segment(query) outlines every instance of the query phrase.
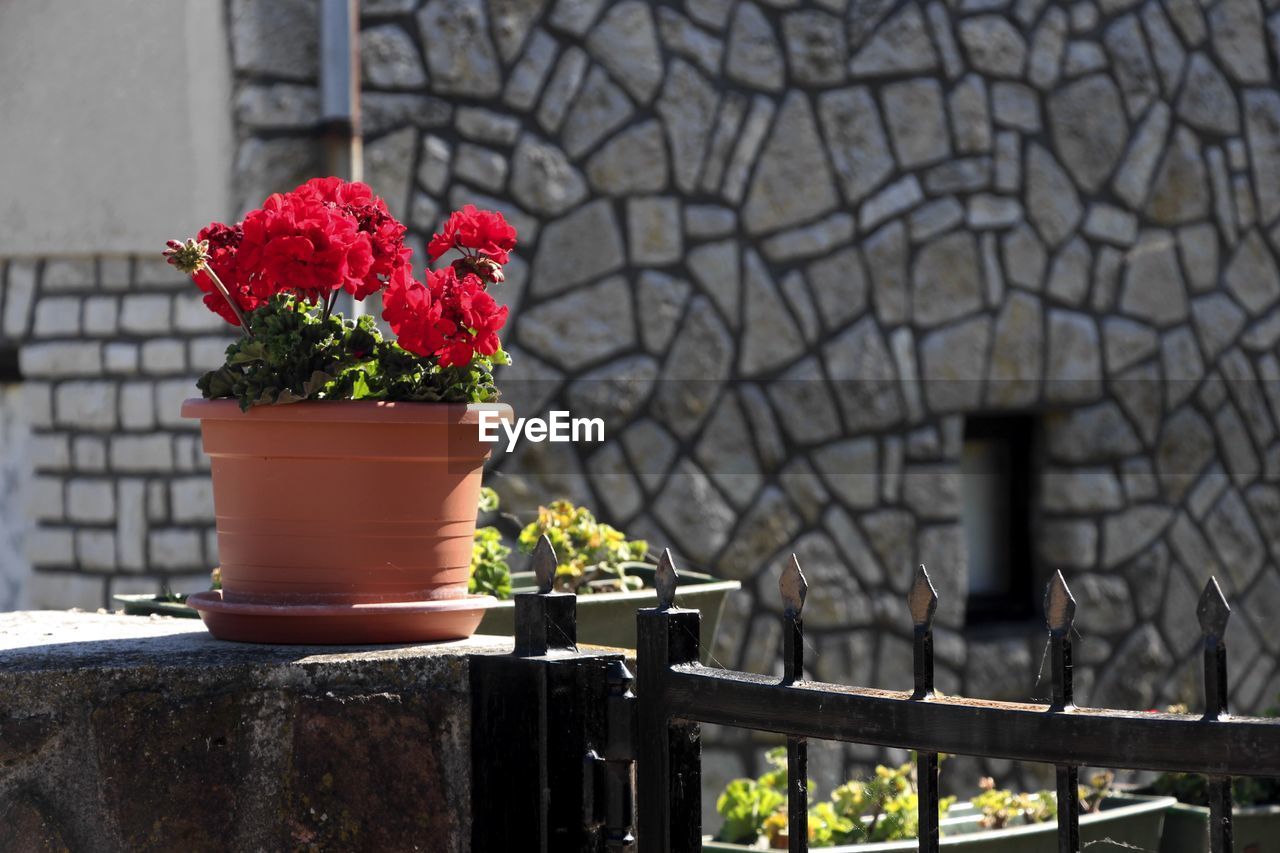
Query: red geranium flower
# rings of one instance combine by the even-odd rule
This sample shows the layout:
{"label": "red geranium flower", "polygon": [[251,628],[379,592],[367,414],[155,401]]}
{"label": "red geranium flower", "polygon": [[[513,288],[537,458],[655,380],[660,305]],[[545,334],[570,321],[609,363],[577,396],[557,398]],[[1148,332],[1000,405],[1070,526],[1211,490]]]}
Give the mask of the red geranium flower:
{"label": "red geranium flower", "polygon": [[383,200],[375,196],[369,186],[361,182],[347,182],[334,177],[312,179],[294,190],[294,194],[337,208],[355,219],[358,231],[368,235],[372,254],[371,266],[360,282],[347,288],[355,298],[360,300],[382,288],[395,272],[409,262],[413,251],[403,245],[407,228],[390,214]]}
{"label": "red geranium flower", "polygon": [[497,333],[507,321],[508,307],[499,305],[485,289],[482,280],[474,274],[459,275],[452,265],[438,270],[427,272],[425,284],[404,273],[393,278],[384,296],[384,316],[395,333],[401,347],[422,357],[436,357],[442,366],[466,366],[477,354],[493,355],[500,345]]}
{"label": "red geranium flower", "polygon": [[433,236],[427,248],[429,258],[433,262],[452,249],[458,249],[468,256],[485,258],[499,265],[507,264],[509,253],[516,245],[516,231],[499,212],[476,209],[473,205],[466,205],[460,210],[452,213],[441,232]]}
{"label": "red geranium flower", "polygon": [[270,195],[261,208],[248,214],[243,223],[244,237],[240,249],[242,266],[251,271],[255,293],[263,300],[279,292],[294,292],[313,301],[328,297],[331,291],[340,287],[353,292],[360,288],[373,263],[372,248],[368,234],[359,232],[356,220],[341,209],[305,194],[290,193]]}
{"label": "red geranium flower", "polygon": [[[207,262],[242,311],[247,313],[260,305],[262,301],[252,291],[247,276],[242,273],[238,261],[238,248],[243,236],[242,228],[238,224],[234,227],[215,222],[201,230],[196,237],[197,242],[208,241],[209,245]],[[203,299],[205,305],[232,325],[239,326],[239,320],[233,308],[221,294],[206,271],[200,270],[192,276],[196,284],[205,295]]]}

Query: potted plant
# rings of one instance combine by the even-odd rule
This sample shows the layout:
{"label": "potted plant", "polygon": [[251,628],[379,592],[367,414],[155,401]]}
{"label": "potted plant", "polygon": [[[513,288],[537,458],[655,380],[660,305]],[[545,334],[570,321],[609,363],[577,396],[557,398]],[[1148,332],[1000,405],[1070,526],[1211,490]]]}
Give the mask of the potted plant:
{"label": "potted plant", "polygon": [[[656,564],[645,541],[628,539],[625,533],[597,520],[589,509],[565,500],[556,500],[539,508],[536,519],[521,527],[516,538],[520,550],[529,555],[544,534],[551,541],[558,558],[555,589],[577,593],[577,635],[579,642],[634,649],[636,640],[636,609],[656,606],[657,597],[653,582]],[[532,571],[510,572],[509,559],[512,549],[503,543],[501,533],[494,525],[477,529],[472,564],[472,592],[489,594],[500,600],[486,611],[478,632],[488,634],[511,635],[514,631],[513,593],[533,590],[536,586]],[[719,581],[706,574],[682,570],[678,596],[679,605],[703,611],[704,656],[710,652],[725,600],[730,592],[740,588],[739,581]],[[484,513],[498,510],[498,496],[485,488],[480,507]]]}
{"label": "potted plant", "polygon": [[[510,408],[498,403],[492,368],[508,361],[497,336],[508,314],[487,291],[500,282],[517,234],[500,214],[468,207],[452,214],[427,247],[430,262],[456,252],[452,262],[414,277],[404,228],[365,185],[324,177],[269,198],[234,227],[214,222],[189,241],[171,241],[166,256],[205,293],[205,304],[241,331],[222,365],[198,380],[203,398],[186,401],[181,414],[200,421],[205,451],[211,459],[222,587],[186,599],[219,638],[263,642],[331,643],[423,641],[467,637],[474,631],[492,598],[467,593],[477,500],[489,445],[480,441],[478,424],[485,409],[510,418]],[[370,315],[347,320],[334,310],[343,293],[357,302],[380,292],[393,339],[384,339]]]}
{"label": "potted plant", "polygon": [[[808,819],[809,846],[839,853],[884,853],[917,849],[918,799],[913,762],[896,767],[878,766],[873,780],[853,780],[835,788],[829,799],[812,805]],[[1009,853],[1053,853],[1057,850],[1055,794],[1048,791],[1025,795],[997,789],[990,778],[981,781],[981,792],[965,803],[948,796],[939,800],[941,846],[958,850]],[[765,756],[772,769],[756,779],[736,779],[728,784],[716,803],[724,822],[717,835],[704,838],[703,850],[724,853],[787,848],[786,749],[779,746]],[[1113,794],[1110,773],[1096,775],[1089,786],[1081,786],[1081,841],[1096,849],[1154,849],[1160,836],[1163,817],[1173,798]]]}

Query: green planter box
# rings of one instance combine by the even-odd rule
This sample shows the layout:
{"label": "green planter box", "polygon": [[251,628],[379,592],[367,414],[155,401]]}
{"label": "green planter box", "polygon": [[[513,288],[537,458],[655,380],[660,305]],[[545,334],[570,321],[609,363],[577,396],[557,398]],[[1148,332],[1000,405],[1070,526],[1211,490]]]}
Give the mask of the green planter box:
{"label": "green planter box", "polygon": [[[1105,798],[1100,812],[1082,816],[1080,823],[1081,842],[1092,853],[1138,849],[1152,851],[1159,846],[1166,813],[1176,802],[1175,798],[1132,795],[1117,795]],[[1056,822],[1017,826],[996,830],[983,830],[978,825],[979,817],[968,803],[958,803],[949,813],[949,817],[942,822],[941,848],[966,853],[1058,853]],[[911,840],[817,848],[830,853],[883,853],[918,850],[917,840]],[[703,843],[703,853],[744,853],[768,848],[714,842],[708,836]],[[1195,848],[1201,853],[1207,848]]]}
{"label": "green planter box", "polygon": [[[1280,853],[1280,805],[1260,805],[1234,808],[1232,825],[1234,849],[1243,853]],[[1209,808],[1177,802],[1171,807],[1166,816],[1159,849],[1160,853],[1203,853],[1209,849],[1208,831]]]}
{"label": "green planter box", "polygon": [[[650,564],[628,564],[625,570],[628,575],[640,577],[647,587],[637,591],[595,593],[579,595],[577,599],[577,638],[580,643],[632,649],[636,647],[636,611],[641,608],[651,608],[657,605],[656,591],[652,587],[655,567]],[[721,581],[703,573],[681,570],[676,602],[680,608],[701,610],[701,640],[702,658],[705,663],[711,651],[724,604],[729,593],[740,588],[739,581]],[[514,634],[514,601],[506,600],[489,609],[477,630],[479,634],[509,636]],[[531,572],[512,573],[513,592],[533,591],[534,580]]]}

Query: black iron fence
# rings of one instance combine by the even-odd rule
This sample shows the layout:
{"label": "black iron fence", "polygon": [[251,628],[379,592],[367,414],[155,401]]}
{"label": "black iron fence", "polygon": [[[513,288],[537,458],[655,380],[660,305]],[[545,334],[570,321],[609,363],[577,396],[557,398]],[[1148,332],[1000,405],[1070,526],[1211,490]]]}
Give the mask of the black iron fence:
{"label": "black iron fence", "polygon": [[[816,682],[804,678],[803,608],[808,585],[794,555],[779,580],[784,622],[782,679],[700,665],[700,613],[676,607],[678,573],[667,551],[656,574],[659,607],[638,611],[635,695],[622,655],[580,652],[575,643],[573,595],[549,592],[556,561],[546,541],[533,557],[544,591],[517,597],[517,648],[511,658],[477,658],[473,663],[474,850],[580,850],[697,851],[701,848],[700,722],[778,733],[786,737],[789,826],[808,827],[807,738],[900,748],[917,752],[920,851],[938,851],[938,755],[948,753],[1046,763],[1056,765],[1059,851],[1080,851],[1078,775],[1079,766],[1201,773],[1208,778],[1211,850],[1220,853],[1232,850],[1231,776],[1280,776],[1280,720],[1228,716],[1225,635],[1230,609],[1215,579],[1206,584],[1197,612],[1203,638],[1205,710],[1200,716],[1076,707],[1072,694],[1072,628],[1076,605],[1061,574],[1055,575],[1044,596],[1052,669],[1052,699],[1049,705],[1002,702],[938,695],[934,693],[932,621],[938,600],[924,567],[918,568],[907,602],[914,629],[914,691],[900,692]],[[807,831],[788,833],[790,851],[808,850]]]}

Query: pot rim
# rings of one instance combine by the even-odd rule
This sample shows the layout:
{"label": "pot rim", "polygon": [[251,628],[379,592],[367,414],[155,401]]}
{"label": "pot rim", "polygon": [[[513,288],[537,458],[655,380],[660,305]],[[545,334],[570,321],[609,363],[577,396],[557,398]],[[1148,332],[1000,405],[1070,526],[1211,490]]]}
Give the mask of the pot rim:
{"label": "pot rim", "polygon": [[511,420],[515,413],[507,403],[461,403],[330,400],[301,402],[282,405],[253,406],[248,412],[242,411],[237,400],[189,398],[182,403],[181,416],[185,419],[239,421],[250,419],[261,422],[393,423],[426,424],[479,424],[481,412],[493,411],[503,420]]}

